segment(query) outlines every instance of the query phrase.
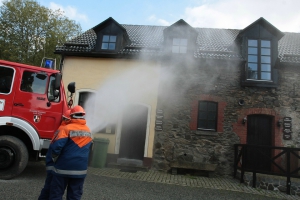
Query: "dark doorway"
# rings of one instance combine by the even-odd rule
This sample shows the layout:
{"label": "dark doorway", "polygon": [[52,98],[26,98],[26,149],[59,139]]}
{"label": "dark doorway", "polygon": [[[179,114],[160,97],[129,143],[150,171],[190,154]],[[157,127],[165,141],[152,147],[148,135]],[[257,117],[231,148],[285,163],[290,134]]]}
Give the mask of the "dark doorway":
{"label": "dark doorway", "polygon": [[[273,120],[272,116],[262,115],[249,115],[247,118],[247,144],[256,145],[271,146],[272,136],[272,120]],[[266,148],[250,147],[247,152],[247,166],[248,166],[253,169],[254,168],[258,170],[265,171],[270,171],[271,169],[271,164],[270,160],[271,156],[271,150]]]}
{"label": "dark doorway", "polygon": [[125,110],[123,114],[122,126],[120,143],[119,158],[134,159],[139,160],[143,160],[144,156],[144,153],[146,134],[147,119],[148,113],[148,108],[142,105],[129,105]]}

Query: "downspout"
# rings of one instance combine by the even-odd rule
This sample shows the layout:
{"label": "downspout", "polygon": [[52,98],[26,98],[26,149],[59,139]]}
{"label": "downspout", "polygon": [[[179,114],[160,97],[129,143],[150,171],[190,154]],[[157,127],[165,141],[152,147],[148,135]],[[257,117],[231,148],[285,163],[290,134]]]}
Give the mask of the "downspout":
{"label": "downspout", "polygon": [[61,54],[61,58],[59,70],[62,74],[63,67],[64,59],[64,56],[65,58],[64,53]]}

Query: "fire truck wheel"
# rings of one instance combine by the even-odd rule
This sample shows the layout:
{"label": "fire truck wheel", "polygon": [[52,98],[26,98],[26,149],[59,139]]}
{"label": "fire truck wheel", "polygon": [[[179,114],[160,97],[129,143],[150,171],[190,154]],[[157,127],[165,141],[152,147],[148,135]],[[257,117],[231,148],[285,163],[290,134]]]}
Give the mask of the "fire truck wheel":
{"label": "fire truck wheel", "polygon": [[9,179],[13,178],[18,175],[24,170],[27,165],[29,156],[28,157],[28,152],[26,147],[24,143],[19,139],[15,137],[6,135],[2,136],[0,136],[0,179]]}

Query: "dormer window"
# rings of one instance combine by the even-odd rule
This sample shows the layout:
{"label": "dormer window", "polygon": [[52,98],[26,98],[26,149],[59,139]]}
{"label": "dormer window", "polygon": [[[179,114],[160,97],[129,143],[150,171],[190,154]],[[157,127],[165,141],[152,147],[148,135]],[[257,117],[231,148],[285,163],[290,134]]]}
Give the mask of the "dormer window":
{"label": "dormer window", "polygon": [[271,87],[275,88],[278,87],[278,69],[277,62],[279,58],[278,55],[278,41],[285,35],[263,18],[260,18],[254,22],[244,29],[240,31],[235,41],[238,46],[239,44],[241,48],[238,48],[243,58],[245,58],[245,63],[241,66],[242,70],[241,77],[241,85],[244,87]]}
{"label": "dormer window", "polygon": [[271,41],[267,40],[248,39],[248,51],[247,76],[247,80],[257,80],[270,81],[272,80],[271,73]]}
{"label": "dormer window", "polygon": [[185,54],[187,51],[187,39],[181,38],[173,38],[172,54],[173,53],[180,53]]}
{"label": "dormer window", "polygon": [[103,50],[115,50],[116,48],[116,46],[117,36],[113,35],[103,35],[102,43],[101,48]]}

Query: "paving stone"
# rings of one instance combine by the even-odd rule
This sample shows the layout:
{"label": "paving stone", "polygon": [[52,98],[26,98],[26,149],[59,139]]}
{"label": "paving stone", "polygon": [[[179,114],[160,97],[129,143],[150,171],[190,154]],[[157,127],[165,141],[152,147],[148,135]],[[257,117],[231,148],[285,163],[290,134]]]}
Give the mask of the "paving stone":
{"label": "paving stone", "polygon": [[286,193],[278,191],[274,191],[266,190],[258,188],[253,188],[244,184],[241,184],[238,179],[231,178],[213,177],[208,178],[208,177],[184,175],[174,175],[168,174],[153,170],[149,170],[148,172],[140,171],[135,172],[137,173],[124,172],[120,172],[119,169],[109,168],[95,168],[89,167],[88,173],[93,175],[111,177],[127,179],[144,181],[149,182],[161,183],[179,185],[189,187],[198,187],[218,189],[223,190],[236,191],[254,194],[258,194],[270,197],[286,199],[299,199],[300,197],[297,195],[287,195]]}

